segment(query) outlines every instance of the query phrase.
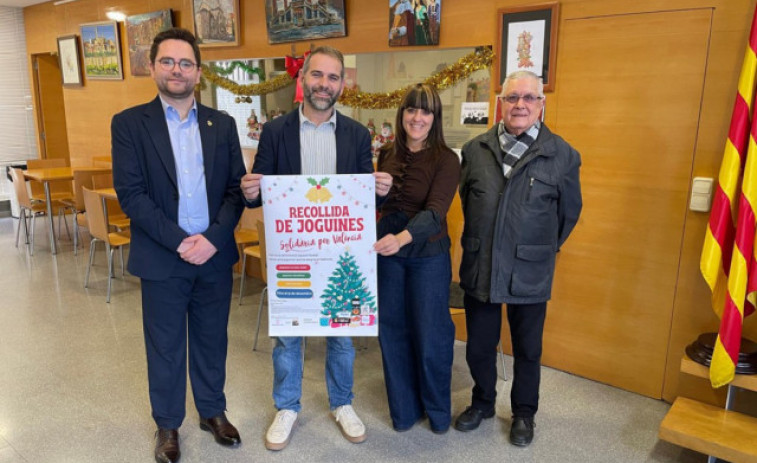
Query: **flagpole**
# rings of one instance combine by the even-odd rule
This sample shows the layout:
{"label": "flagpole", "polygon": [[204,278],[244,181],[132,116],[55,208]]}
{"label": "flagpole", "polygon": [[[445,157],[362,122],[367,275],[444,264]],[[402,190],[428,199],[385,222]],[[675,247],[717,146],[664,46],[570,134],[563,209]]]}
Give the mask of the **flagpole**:
{"label": "flagpole", "polygon": [[[734,386],[729,383],[727,387],[727,393],[726,400],[724,408],[727,412],[733,409],[733,405],[735,400],[735,395]],[[708,458],[707,463],[718,463],[718,458],[710,455]]]}

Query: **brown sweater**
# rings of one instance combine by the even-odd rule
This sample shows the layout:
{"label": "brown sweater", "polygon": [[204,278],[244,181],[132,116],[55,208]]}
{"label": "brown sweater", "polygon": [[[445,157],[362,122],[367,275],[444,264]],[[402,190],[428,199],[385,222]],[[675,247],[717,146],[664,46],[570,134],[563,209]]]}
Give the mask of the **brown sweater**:
{"label": "brown sweater", "polygon": [[448,148],[435,153],[429,148],[416,152],[395,152],[395,145],[391,144],[381,149],[377,170],[389,173],[393,178],[393,184],[386,200],[380,210],[380,218],[376,228],[379,239],[389,233],[396,234],[405,229],[412,235],[413,241],[402,248],[396,255],[402,257],[430,257],[449,250],[450,240],[447,232],[446,215],[456,192],[460,175],[460,163],[457,155]]}

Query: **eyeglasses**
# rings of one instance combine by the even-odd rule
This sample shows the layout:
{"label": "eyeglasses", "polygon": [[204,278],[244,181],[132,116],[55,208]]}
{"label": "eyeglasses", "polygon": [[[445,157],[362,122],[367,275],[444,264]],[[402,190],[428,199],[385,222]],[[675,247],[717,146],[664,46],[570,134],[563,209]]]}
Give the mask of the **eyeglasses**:
{"label": "eyeglasses", "polygon": [[[177,63],[175,59],[169,57],[165,57],[158,60],[158,62],[164,71],[172,71]],[[193,70],[198,64],[186,59],[182,59],[177,62],[179,67],[182,72],[188,72]]]}
{"label": "eyeglasses", "polygon": [[499,97],[510,104],[515,104],[521,99],[527,104],[533,104],[537,101],[542,99],[545,97],[529,94],[523,95],[523,96],[515,94],[508,95]]}

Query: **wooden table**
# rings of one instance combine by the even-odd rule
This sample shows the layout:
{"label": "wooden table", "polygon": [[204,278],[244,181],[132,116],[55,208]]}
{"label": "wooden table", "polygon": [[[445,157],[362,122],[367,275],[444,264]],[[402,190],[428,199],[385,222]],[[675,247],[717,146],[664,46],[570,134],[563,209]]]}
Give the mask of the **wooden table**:
{"label": "wooden table", "polygon": [[73,180],[73,172],[77,170],[99,170],[99,167],[54,167],[56,168],[28,169],[24,172],[25,179],[43,182],[46,200],[46,211],[48,216],[50,243],[52,254],[57,254],[57,249],[55,235],[51,196],[49,183],[53,181]]}

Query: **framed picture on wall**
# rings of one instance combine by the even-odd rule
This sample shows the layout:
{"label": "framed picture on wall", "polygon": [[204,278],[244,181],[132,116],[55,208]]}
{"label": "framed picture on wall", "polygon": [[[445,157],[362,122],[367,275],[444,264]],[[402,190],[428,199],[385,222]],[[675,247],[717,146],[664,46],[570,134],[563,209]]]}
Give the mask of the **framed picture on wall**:
{"label": "framed picture on wall", "polygon": [[496,83],[497,91],[501,91],[501,83],[508,74],[520,70],[532,71],[544,80],[544,91],[554,91],[554,86],[559,4],[555,2],[543,4],[499,9],[497,27],[498,39],[497,44]]}
{"label": "framed picture on wall", "polygon": [[346,36],[345,0],[295,1],[265,0],[266,21],[269,43],[274,44],[288,42],[311,40]]}
{"label": "framed picture on wall", "polygon": [[80,24],[85,75],[87,79],[118,80],[123,79],[120,45],[117,22],[113,21]]}
{"label": "framed picture on wall", "polygon": [[194,22],[194,29],[199,47],[214,47],[239,45],[239,0],[216,0],[212,1],[202,0],[192,0],[192,14]]}
{"label": "framed picture on wall", "polygon": [[149,61],[149,55],[152,42],[154,37],[160,32],[167,30],[173,26],[171,13],[171,9],[168,9],[126,17],[125,24],[127,36],[130,70],[131,75],[136,76],[150,76]]}
{"label": "framed picture on wall", "polygon": [[389,46],[438,45],[441,19],[441,6],[442,0],[389,0]]}
{"label": "framed picture on wall", "polygon": [[82,79],[80,58],[78,42],[78,37],[75,35],[68,35],[57,38],[58,52],[63,86],[79,87],[83,85]]}

